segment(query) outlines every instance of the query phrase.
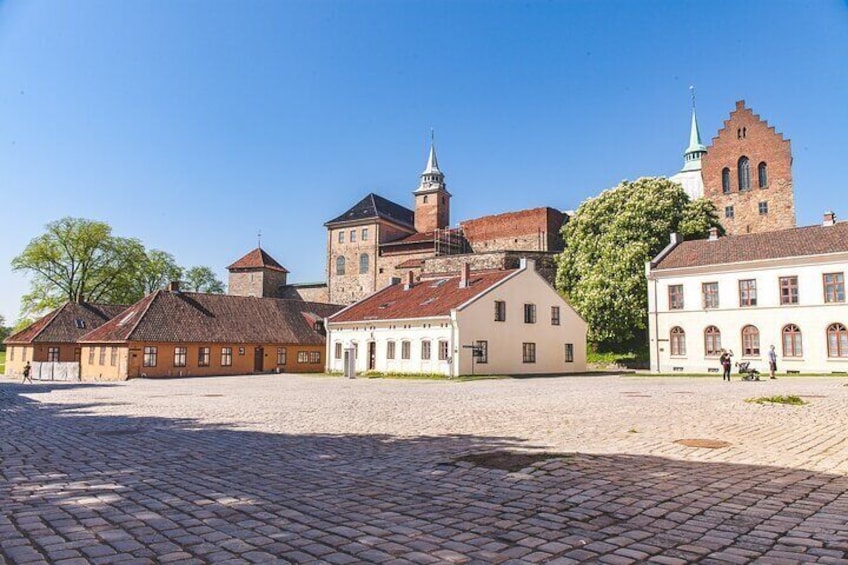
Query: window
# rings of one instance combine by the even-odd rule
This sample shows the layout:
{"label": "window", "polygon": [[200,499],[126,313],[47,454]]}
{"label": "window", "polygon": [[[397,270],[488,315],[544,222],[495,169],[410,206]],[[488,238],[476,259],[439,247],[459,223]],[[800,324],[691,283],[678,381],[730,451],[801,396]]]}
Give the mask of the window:
{"label": "window", "polygon": [[175,347],[174,352],[174,361],[173,363],[174,367],[185,367],[187,362],[187,347]]}
{"label": "window", "polygon": [[111,347],[110,358],[110,365],[113,367],[117,366],[118,353],[118,349],[115,345]]}
{"label": "window", "polygon": [[423,203],[428,203],[428,195],[424,195],[423,198]]}
{"label": "window", "polygon": [[297,362],[300,364],[308,364],[309,360],[309,352],[305,351],[298,351],[297,356]]}
{"label": "window", "polygon": [[838,323],[834,323],[829,326],[827,330],[828,352],[828,357],[848,357],[848,332],[844,324]]}
{"label": "window", "polygon": [[404,360],[409,360],[411,357],[411,341],[401,341],[401,358]]}
{"label": "window", "polygon": [[494,301],[495,309],[495,314],[494,321],[498,322],[502,322],[506,321],[506,305],[504,301]]}
{"label": "window", "polygon": [[706,283],[702,283],[703,307],[704,309],[717,308],[719,307],[719,291],[717,282],[710,282]]}
{"label": "window", "polygon": [[730,177],[730,169],[725,167],[722,171],[722,189],[723,193],[727,194],[731,192]]}
{"label": "window", "polygon": [[574,363],[574,346],[570,343],[565,343],[565,363]]}
{"label": "window", "polygon": [[221,354],[221,367],[227,367],[232,366],[232,361],[233,351],[231,347],[222,347]]}
{"label": "window", "polygon": [[828,273],[823,275],[825,302],[828,303],[845,302],[844,273]]}
{"label": "window", "polygon": [[245,347],[241,346],[238,348],[238,352],[239,356],[241,356],[245,355]]}
{"label": "window", "polygon": [[145,346],[143,350],[143,367],[157,367],[158,348],[155,346]]}
{"label": "window", "polygon": [[287,362],[287,349],[284,347],[277,347],[277,356],[276,365],[285,365]]}
{"label": "window", "polygon": [[367,274],[369,270],[369,255],[366,253],[362,253],[359,258],[359,274]]}
{"label": "window", "polygon": [[730,206],[725,206],[725,211],[724,209],[725,217],[731,219],[735,218],[734,208],[732,205]]}
{"label": "window", "polygon": [[338,243],[344,243],[344,231],[339,231],[338,234]]}
{"label": "window", "polygon": [[48,355],[47,362],[58,362],[60,358],[60,351],[59,347],[48,347]]}
{"label": "window", "polygon": [[551,325],[558,326],[560,325],[560,306],[551,306]]}
{"label": "window", "polygon": [[706,356],[719,356],[721,353],[721,335],[719,329],[714,326],[709,326],[704,330],[705,353]]}
{"label": "window", "polygon": [[679,327],[673,327],[670,332],[670,352],[671,356],[685,356],[686,354],[685,331]]}
{"label": "window", "polygon": [[89,347],[88,350],[88,364],[90,365],[94,365],[95,351],[95,347]]}
{"label": "window", "polygon": [[682,310],[684,306],[683,285],[669,285],[668,290],[669,309],[674,310]]}
{"label": "window", "polygon": [[787,305],[798,304],[799,300],[798,285],[798,280],[797,276],[779,277],[780,297],[780,305]]}
{"label": "window", "polygon": [[342,256],[338,256],[336,259],[336,274],[339,275],[345,275],[345,258]]}
{"label": "window", "polygon": [[342,358],[342,343],[337,341],[334,345],[334,358],[338,360]]}
{"label": "window", "polygon": [[757,302],[756,279],[751,279],[749,280],[739,280],[739,288],[740,306],[756,306]]}
{"label": "window", "polygon": [[211,356],[211,351],[210,347],[200,347],[198,350],[198,367],[206,367],[210,366]]}
{"label": "window", "polygon": [[321,360],[320,352],[316,351],[311,351],[313,352],[309,352],[309,363],[312,364],[318,364],[322,361]]}
{"label": "window", "polygon": [[738,168],[737,166],[739,190],[742,191],[750,190],[750,176],[749,161],[747,157],[743,156],[738,160]]}
{"label": "window", "polygon": [[387,359],[391,360],[395,359],[396,353],[396,345],[394,341],[391,341],[387,342],[387,351],[386,355]]}
{"label": "window", "polygon": [[801,330],[795,324],[788,324],[782,330],[782,335],[783,357],[803,357]]}
{"label": "window", "polygon": [[75,324],[77,329],[85,329],[86,325],[85,320],[79,318],[75,320]]}
{"label": "window", "polygon": [[742,328],[742,352],[743,356],[757,356],[760,354],[759,331],[755,326],[749,325]]}
{"label": "window", "polygon": [[530,324],[536,323],[536,308],[535,304],[524,304],[524,322]]}
{"label": "window", "polygon": [[479,364],[488,364],[488,342],[484,340],[479,340],[475,342],[477,355],[476,358],[476,362]]}
{"label": "window", "polygon": [[439,360],[448,360],[448,356],[449,350],[448,342],[444,340],[439,340]]}
{"label": "window", "polygon": [[758,182],[759,188],[766,188],[768,185],[767,164],[764,161],[758,164]]}
{"label": "window", "polygon": [[536,343],[523,343],[523,363],[536,363]]}
{"label": "window", "polygon": [[421,360],[430,360],[431,356],[431,342],[428,340],[426,340],[421,342]]}
{"label": "window", "polygon": [[106,347],[102,345],[99,349],[99,365],[102,366],[106,364]]}
{"label": "window", "polygon": [[356,241],[356,230],[351,230],[350,232],[350,236],[349,241],[352,243]]}
{"label": "window", "polygon": [[13,346],[9,347],[9,359],[10,361],[14,361],[15,359],[15,348],[16,347]]}
{"label": "window", "polygon": [[367,241],[368,239],[369,234],[368,233],[368,228],[362,228],[361,233],[361,240],[363,241]]}
{"label": "window", "polygon": [[758,210],[760,215],[767,215],[768,213],[768,203],[764,201],[758,203]]}

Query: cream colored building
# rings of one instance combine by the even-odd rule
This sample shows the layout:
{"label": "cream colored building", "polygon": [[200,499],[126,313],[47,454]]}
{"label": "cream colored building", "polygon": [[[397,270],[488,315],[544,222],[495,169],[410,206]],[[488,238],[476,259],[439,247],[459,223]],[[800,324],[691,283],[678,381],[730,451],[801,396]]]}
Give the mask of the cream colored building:
{"label": "cream colored building", "polygon": [[343,371],[345,351],[351,348],[355,353],[357,373],[369,371],[420,374],[438,374],[451,376],[477,374],[559,374],[585,371],[587,325],[567,302],[537,273],[532,260],[523,260],[520,269],[471,272],[467,265],[461,274],[414,281],[410,275],[405,282],[398,282],[342,310],[327,320],[328,371]]}
{"label": "cream colored building", "polygon": [[682,241],[673,234],[671,244],[647,265],[651,366],[652,372],[719,372],[720,349],[733,350],[733,362],[746,361],[762,372],[767,371],[769,346],[774,345],[777,356],[778,372],[823,373],[848,373],[848,306],[845,299],[845,276],[848,271],[848,223],[836,223],[832,213],[827,213],[822,225],[719,238],[715,233],[705,240]]}

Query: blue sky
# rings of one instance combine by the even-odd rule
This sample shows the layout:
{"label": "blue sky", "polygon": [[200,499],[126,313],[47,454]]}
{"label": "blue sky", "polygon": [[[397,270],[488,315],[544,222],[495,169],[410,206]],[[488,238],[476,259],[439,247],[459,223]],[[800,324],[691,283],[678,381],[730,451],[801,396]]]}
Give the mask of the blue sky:
{"label": "blue sky", "polygon": [[567,209],[626,178],[675,173],[688,140],[689,84],[696,84],[701,134],[710,139],[740,98],[792,140],[798,224],[817,223],[827,207],[848,219],[843,175],[848,135],[848,12],[845,2],[501,2],[489,0],[440,2],[304,1],[64,1],[0,1],[0,198],[0,315],[14,321],[28,280],[8,264],[49,221],[68,215],[108,221],[118,234],[173,253],[182,265],[208,264],[224,278],[226,265],[254,247],[261,228],[264,246],[301,281],[324,279],[324,224],[372,190],[408,206],[425,162],[429,128],[435,128],[440,163],[453,196],[452,220],[543,205]]}

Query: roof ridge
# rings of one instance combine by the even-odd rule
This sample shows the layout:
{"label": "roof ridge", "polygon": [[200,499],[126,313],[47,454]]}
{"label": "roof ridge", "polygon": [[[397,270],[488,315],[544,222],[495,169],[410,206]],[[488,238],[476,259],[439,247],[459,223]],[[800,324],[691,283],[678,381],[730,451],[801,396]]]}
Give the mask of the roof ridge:
{"label": "roof ridge", "polygon": [[161,289],[154,291],[147,303],[139,314],[137,319],[132,326],[130,330],[126,335],[126,341],[129,341],[133,334],[136,330],[145,316],[147,312],[150,308],[153,302],[165,291]]}
{"label": "roof ridge", "polygon": [[52,313],[46,314],[49,318],[42,326],[32,337],[30,340],[32,342],[43,333],[44,333],[47,328],[70,303],[70,301],[66,301],[63,305],[56,309]]}

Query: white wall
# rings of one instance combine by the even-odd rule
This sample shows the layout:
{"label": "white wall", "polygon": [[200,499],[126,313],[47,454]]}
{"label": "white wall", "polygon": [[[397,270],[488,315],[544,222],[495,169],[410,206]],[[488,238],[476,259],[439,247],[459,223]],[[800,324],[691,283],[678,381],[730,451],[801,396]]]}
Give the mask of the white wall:
{"label": "white wall", "polygon": [[[823,373],[848,371],[848,358],[834,359],[827,356],[826,328],[832,323],[839,322],[848,326],[848,304],[824,304],[823,273],[848,272],[848,254],[837,257],[801,258],[765,261],[735,267],[723,266],[653,271],[648,281],[651,367],[654,372],[673,372],[677,370],[702,373],[720,368],[716,357],[706,357],[703,332],[707,326],[714,325],[720,329],[722,347],[734,351],[734,361],[750,361],[753,367],[763,371],[768,369],[767,352],[772,344],[778,356],[778,370]],[[796,324],[802,332],[803,358],[783,357],[781,331],[788,324]],[[780,305],[779,276],[798,276],[799,305]],[[750,324],[756,326],[760,334],[760,356],[746,357],[742,355],[742,328]],[[739,307],[738,280],[757,279],[757,307]],[[686,356],[670,357],[669,332],[677,325],[686,331]],[[702,303],[702,286],[703,282],[719,282],[720,308],[704,310]],[[684,288],[684,310],[668,310],[668,285],[682,284]]]}

